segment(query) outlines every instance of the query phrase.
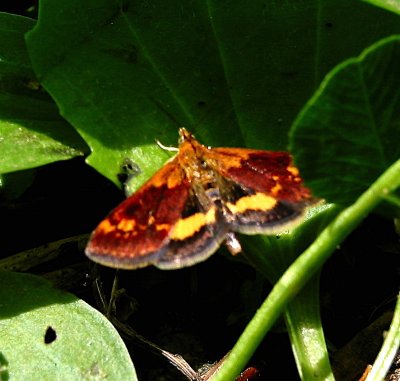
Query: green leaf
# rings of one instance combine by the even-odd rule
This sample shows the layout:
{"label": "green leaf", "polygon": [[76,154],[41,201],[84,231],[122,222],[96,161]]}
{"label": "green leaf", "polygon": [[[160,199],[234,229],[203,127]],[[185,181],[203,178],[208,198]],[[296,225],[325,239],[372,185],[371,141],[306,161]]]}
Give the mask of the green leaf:
{"label": "green leaf", "polygon": [[60,160],[64,160],[83,155],[87,148],[85,144],[73,128],[60,117],[56,106],[51,98],[46,94],[37,81],[31,67],[24,40],[24,34],[35,25],[34,20],[14,15],[0,13],[0,86],[0,173],[6,173],[35,167]]}
{"label": "green leaf", "polygon": [[360,2],[337,1],[333,7],[329,2],[268,2],[256,0],[245,5],[239,1],[158,1],[114,0],[65,1],[43,0],[40,4],[39,21],[27,38],[30,55],[38,78],[56,101],[63,116],[75,126],[94,152],[87,160],[100,172],[119,185],[117,175],[126,159],[131,159],[143,172],[134,179],[136,187],[151,175],[169,156],[153,143],[156,138],[164,144],[176,144],[178,126],[185,126],[207,145],[250,146],[256,148],[285,149],[289,126],[302,105],[312,93],[327,70],[351,54],[359,54],[360,47],[400,28],[396,17]]}
{"label": "green leaf", "polygon": [[295,155],[297,164],[301,169],[303,177],[316,195],[334,203],[350,204],[391,164],[400,157],[400,98],[399,93],[400,81],[400,38],[395,36],[380,41],[364,51],[359,57],[347,60],[329,73],[314,96],[310,100],[300,114],[295,123],[292,132],[291,150]]}
{"label": "green leaf", "polygon": [[39,378],[43,381],[94,380],[137,380],[134,368],[124,344],[116,331],[104,316],[76,297],[53,288],[48,282],[37,276],[1,271],[0,276],[0,336],[1,340],[0,357],[0,380],[34,380]]}
{"label": "green leaf", "polygon": [[78,156],[82,156],[86,148],[82,142],[78,142],[76,134],[66,123],[58,121],[36,121],[22,120],[4,121],[0,121],[0,154],[2,158],[0,166],[0,173],[7,173],[36,167],[58,161],[70,159]]}
{"label": "green leaf", "polygon": [[364,1],[392,12],[396,13],[400,15],[400,3],[398,0],[392,1],[394,0],[362,0]]}

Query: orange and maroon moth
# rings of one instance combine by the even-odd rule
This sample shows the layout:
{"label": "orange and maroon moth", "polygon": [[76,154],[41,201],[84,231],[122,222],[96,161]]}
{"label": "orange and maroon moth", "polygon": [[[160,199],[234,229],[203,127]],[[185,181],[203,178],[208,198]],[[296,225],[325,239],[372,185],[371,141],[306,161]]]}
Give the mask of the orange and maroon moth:
{"label": "orange and maroon moth", "polygon": [[313,202],[311,192],[304,186],[298,170],[293,164],[291,156],[286,152],[267,151],[241,148],[212,148],[202,145],[186,129],[180,128],[180,141],[178,153],[172,158],[137,191],[118,206],[101,222],[92,234],[86,249],[87,256],[96,262],[115,268],[133,269],[152,264],[162,269],[174,269],[192,265],[204,260],[216,251],[221,244],[225,242],[233,253],[240,252],[240,246],[233,233],[252,234],[268,234],[282,231],[290,224],[301,217],[305,208]]}

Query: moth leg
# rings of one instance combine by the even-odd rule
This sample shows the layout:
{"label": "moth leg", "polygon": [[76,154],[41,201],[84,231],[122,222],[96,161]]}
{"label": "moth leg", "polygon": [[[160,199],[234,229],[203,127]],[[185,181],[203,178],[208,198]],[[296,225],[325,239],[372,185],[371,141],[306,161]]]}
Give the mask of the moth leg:
{"label": "moth leg", "polygon": [[242,250],[241,244],[240,243],[233,232],[229,232],[226,234],[226,238],[224,242],[224,243],[229,252],[234,256],[235,256],[241,252]]}

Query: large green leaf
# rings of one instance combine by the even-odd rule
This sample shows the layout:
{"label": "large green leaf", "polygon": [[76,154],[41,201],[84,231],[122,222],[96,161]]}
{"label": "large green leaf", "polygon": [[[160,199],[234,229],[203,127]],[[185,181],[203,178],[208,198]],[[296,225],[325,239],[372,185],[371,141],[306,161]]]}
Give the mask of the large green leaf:
{"label": "large green leaf", "polygon": [[[62,2],[42,0],[38,26],[30,33],[27,40],[34,67],[40,80],[56,101],[62,113],[78,130],[94,151],[88,161],[102,173],[117,183],[117,174],[126,159],[132,159],[143,172],[136,179],[136,184],[140,183],[160,166],[168,155],[153,144],[155,137],[165,144],[176,144],[176,126],[184,125],[194,132],[206,144],[248,146],[273,149],[285,149],[287,131],[298,110],[315,89],[326,72],[341,60],[357,54],[367,45],[382,36],[400,31],[397,17],[358,2],[339,1],[281,2],[257,0],[245,5],[238,1],[145,2],[141,1],[75,1]],[[323,345],[323,338],[320,330],[318,339]]]}
{"label": "large green leaf", "polygon": [[351,203],[390,165],[400,157],[400,41],[400,37],[391,37],[378,42],[363,52],[360,56],[346,61],[334,69],[326,78],[319,89],[300,114],[293,129],[291,149],[295,152],[298,165],[302,168],[302,175],[316,195],[336,203]]}
{"label": "large green leaf", "polygon": [[56,101],[63,116],[75,126],[94,151],[88,160],[99,171],[115,182],[125,160],[130,158],[143,172],[135,179],[138,186],[169,156],[154,144],[154,138],[165,144],[176,144],[176,126],[187,126],[206,144],[246,146],[283,150],[286,146],[288,129],[297,112],[312,93],[325,73],[342,59],[359,53],[362,47],[387,34],[400,29],[397,17],[359,2],[337,1],[282,2],[257,0],[244,4],[239,1],[158,1],[114,0],[66,1],[42,0],[40,4],[38,24],[28,36],[27,42],[34,68],[40,80]]}
{"label": "large green leaf", "polygon": [[104,316],[76,297],[53,288],[48,282],[37,276],[1,271],[0,280],[0,380],[29,380],[54,381],[99,380],[104,379],[118,381],[122,380],[131,381],[137,380],[134,368],[125,346],[117,332]]}
{"label": "large green leaf", "polygon": [[32,70],[24,41],[24,34],[35,25],[34,20],[14,15],[0,13],[0,169],[0,174],[32,168],[59,160],[63,160],[83,155],[87,148],[85,144],[73,128],[64,120],[60,116],[57,108],[53,101],[40,86]]}

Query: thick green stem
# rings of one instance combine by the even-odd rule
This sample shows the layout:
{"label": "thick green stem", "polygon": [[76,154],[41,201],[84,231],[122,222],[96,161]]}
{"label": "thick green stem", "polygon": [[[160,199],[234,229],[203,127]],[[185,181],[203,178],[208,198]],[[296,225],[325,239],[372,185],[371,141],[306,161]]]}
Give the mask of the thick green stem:
{"label": "thick green stem", "polygon": [[314,276],[302,289],[300,293],[288,304],[284,313],[287,330],[290,340],[298,371],[302,380],[319,381],[334,381],[334,377],[331,369],[320,317],[319,292],[319,276]]}

